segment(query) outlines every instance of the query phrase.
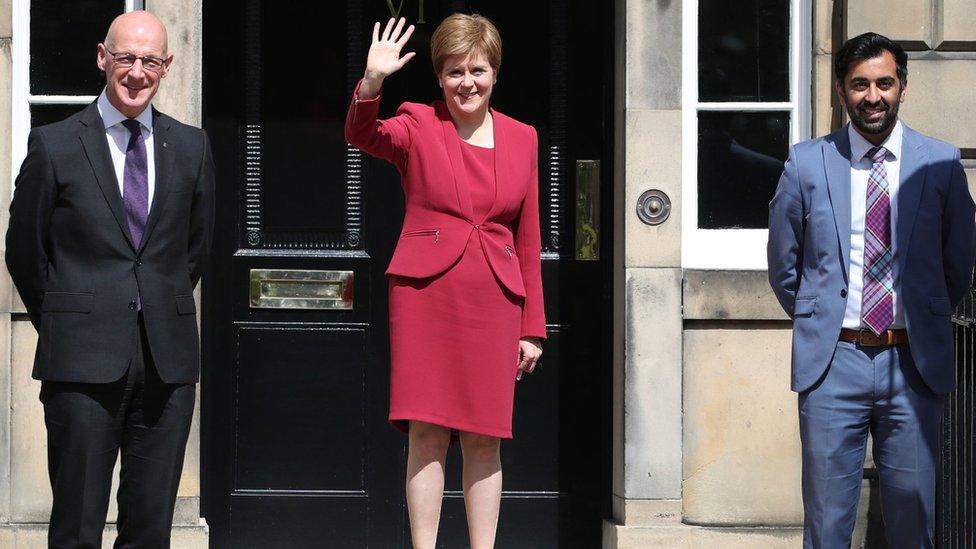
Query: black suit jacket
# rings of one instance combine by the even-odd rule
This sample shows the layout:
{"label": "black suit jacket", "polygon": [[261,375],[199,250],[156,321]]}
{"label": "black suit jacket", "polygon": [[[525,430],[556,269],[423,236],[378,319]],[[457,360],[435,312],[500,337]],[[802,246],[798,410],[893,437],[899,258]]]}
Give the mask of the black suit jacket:
{"label": "black suit jacket", "polygon": [[37,380],[107,384],[123,377],[133,353],[138,329],[136,299],[140,298],[150,349],[161,380],[168,383],[195,383],[199,376],[199,352],[195,305],[191,292],[200,277],[212,233],[214,173],[209,141],[203,130],[185,125],[154,110],[155,192],[140,248],[133,247],[103,124],[94,102],[82,111],[60,122],[32,129],[28,141],[28,152],[17,178],[6,239],[6,264],[39,336],[33,375]]}

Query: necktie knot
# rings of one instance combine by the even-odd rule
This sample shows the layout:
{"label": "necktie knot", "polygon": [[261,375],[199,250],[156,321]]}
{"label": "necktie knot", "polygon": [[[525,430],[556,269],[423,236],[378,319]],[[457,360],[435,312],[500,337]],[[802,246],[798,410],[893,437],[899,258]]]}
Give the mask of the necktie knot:
{"label": "necktie knot", "polygon": [[870,149],[865,156],[871,159],[873,163],[878,163],[884,161],[888,152],[886,148],[882,146],[878,146]]}
{"label": "necktie knot", "polygon": [[141,132],[141,124],[137,120],[131,119],[127,119],[121,122],[123,126],[127,129],[134,135],[138,136]]}

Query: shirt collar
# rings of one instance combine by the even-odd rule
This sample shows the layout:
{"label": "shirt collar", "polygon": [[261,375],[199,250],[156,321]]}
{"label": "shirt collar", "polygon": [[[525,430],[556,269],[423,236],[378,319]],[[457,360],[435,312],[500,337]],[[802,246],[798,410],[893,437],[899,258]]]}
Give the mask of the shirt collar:
{"label": "shirt collar", "polygon": [[[854,129],[853,125],[848,123],[848,131],[851,147],[851,160],[853,164],[860,162],[871,148],[876,147]],[[901,120],[896,120],[895,124],[890,134],[881,145],[887,149],[888,153],[896,160],[900,158],[902,149],[903,137],[903,126]]]}
{"label": "shirt collar", "polygon": [[[96,102],[99,113],[103,121],[105,129],[115,126],[120,124],[128,118],[114,107],[108,99],[104,88]],[[153,128],[152,121],[152,107],[148,106],[135,118],[141,125],[141,126],[151,133]]]}

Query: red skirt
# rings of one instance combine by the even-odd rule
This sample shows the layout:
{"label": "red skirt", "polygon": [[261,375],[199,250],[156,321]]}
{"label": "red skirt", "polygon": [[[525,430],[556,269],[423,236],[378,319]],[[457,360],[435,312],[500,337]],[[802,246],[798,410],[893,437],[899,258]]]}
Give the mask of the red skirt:
{"label": "red skirt", "polygon": [[391,352],[390,422],[400,430],[407,431],[409,420],[417,420],[457,430],[502,438],[512,438],[512,418],[515,382],[518,362],[522,299],[504,289],[491,270],[482,247],[480,232],[473,230],[463,255],[448,271],[434,277],[419,280],[391,275],[389,289]]}

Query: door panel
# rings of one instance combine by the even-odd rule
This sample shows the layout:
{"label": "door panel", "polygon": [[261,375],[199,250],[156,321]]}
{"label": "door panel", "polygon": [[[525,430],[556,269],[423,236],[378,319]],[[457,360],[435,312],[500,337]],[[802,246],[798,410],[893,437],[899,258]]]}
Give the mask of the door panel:
{"label": "door panel", "polygon": [[362,328],[321,327],[298,329],[288,327],[255,326],[238,329],[238,377],[237,402],[236,486],[238,490],[316,490],[341,495],[350,493],[359,496],[364,494],[364,434],[366,393],[364,356],[366,333]]}
{"label": "door panel", "polygon": [[[407,439],[388,424],[389,343],[386,269],[403,219],[403,198],[396,169],[345,144],[342,128],[353,85],[362,73],[372,22],[389,18],[391,3],[384,0],[347,0],[338,2],[247,0],[235,2],[204,2],[204,121],[213,143],[218,172],[218,199],[213,260],[204,282],[202,413],[203,511],[210,525],[212,547],[409,547],[409,535],[403,491]],[[601,161],[602,221],[610,228],[611,101],[611,8],[600,2],[393,1],[419,27],[407,48],[419,54],[405,69],[385,82],[381,116],[391,116],[403,100],[429,102],[440,96],[429,58],[429,39],[437,23],[454,11],[482,13],[497,22],[506,52],[491,105],[537,128],[540,138],[540,199],[543,240],[543,272],[549,337],[540,369],[517,385],[513,440],[503,442],[504,490],[498,541],[500,547],[594,547],[600,543],[602,519],[610,514],[610,255],[584,262],[574,258],[574,165],[580,159]],[[249,298],[251,269],[338,270],[354,273],[351,310],[252,308]],[[449,452],[440,547],[465,546],[467,535],[460,481],[461,452],[455,443]],[[601,250],[612,250],[608,229],[598,235]]]}

